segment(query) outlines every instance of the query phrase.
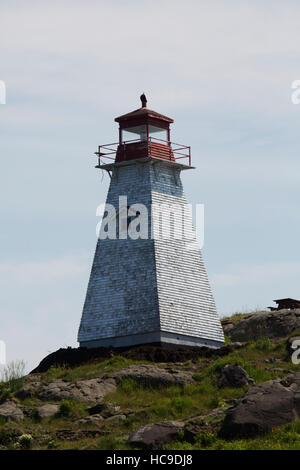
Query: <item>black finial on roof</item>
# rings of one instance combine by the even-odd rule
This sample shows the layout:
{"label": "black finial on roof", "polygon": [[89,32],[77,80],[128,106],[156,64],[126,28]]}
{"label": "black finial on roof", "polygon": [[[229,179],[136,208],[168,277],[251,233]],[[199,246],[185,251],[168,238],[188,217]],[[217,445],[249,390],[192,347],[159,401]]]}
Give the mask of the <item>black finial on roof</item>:
{"label": "black finial on roof", "polygon": [[142,107],[145,108],[147,105],[147,99],[144,93],[140,96],[140,98],[142,103]]}

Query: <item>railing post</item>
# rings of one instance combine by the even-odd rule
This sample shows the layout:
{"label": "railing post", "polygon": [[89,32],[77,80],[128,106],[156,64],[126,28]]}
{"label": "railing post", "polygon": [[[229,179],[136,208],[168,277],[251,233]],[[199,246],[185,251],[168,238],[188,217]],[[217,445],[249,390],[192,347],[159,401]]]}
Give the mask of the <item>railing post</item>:
{"label": "railing post", "polygon": [[150,156],[149,154],[150,158],[152,156],[151,152],[152,154],[151,143],[151,135],[149,138],[149,150]]}

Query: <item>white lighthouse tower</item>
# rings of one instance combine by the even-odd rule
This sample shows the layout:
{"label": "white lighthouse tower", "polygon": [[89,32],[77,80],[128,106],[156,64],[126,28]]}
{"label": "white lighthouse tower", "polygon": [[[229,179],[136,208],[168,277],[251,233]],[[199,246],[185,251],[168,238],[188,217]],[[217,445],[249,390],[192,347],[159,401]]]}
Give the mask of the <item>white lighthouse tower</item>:
{"label": "white lighthouse tower", "polygon": [[111,177],[106,206],[89,281],[78,336],[81,347],[121,347],[149,343],[173,345],[221,347],[224,340],[222,328],[216,309],[200,250],[198,246],[180,177],[181,171],[192,168],[189,147],[172,143],[170,137],[170,125],[174,120],[147,108],[146,96],[141,95],[142,107],[115,119],[119,124],[119,143],[99,146],[97,167],[106,170]]}

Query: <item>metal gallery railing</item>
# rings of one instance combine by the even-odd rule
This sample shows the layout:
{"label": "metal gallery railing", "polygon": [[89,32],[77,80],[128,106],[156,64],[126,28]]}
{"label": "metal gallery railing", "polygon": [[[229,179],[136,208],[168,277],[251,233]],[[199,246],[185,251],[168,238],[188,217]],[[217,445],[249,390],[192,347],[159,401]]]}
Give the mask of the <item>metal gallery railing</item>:
{"label": "metal gallery railing", "polygon": [[[188,166],[191,166],[191,147],[186,145],[178,144],[150,136],[147,140],[136,139],[102,145],[98,145],[98,151],[94,153],[98,156],[98,167],[110,161],[115,161],[115,159],[119,146],[122,146],[122,150],[125,155],[126,152],[126,145],[130,146],[131,144],[140,143],[145,144],[147,153],[147,156],[157,158],[169,159],[171,161],[175,161],[184,159]],[[132,151],[132,146],[127,149]]]}

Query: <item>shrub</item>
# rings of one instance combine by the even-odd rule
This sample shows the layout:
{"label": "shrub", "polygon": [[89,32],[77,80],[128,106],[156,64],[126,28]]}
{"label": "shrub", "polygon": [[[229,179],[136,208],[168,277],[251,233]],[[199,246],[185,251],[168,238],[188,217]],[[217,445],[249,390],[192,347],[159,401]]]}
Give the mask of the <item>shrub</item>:
{"label": "shrub", "polygon": [[7,429],[0,429],[0,445],[5,446],[9,444],[11,442],[12,438],[11,431]]}
{"label": "shrub", "polygon": [[23,449],[27,449],[27,450],[32,448],[33,440],[32,436],[29,434],[24,434],[20,436],[19,441],[18,441],[21,448]]}
{"label": "shrub", "polygon": [[62,401],[62,402],[60,405],[59,411],[59,415],[63,417],[69,417],[73,411],[74,406],[73,405],[71,402],[67,401]]}
{"label": "shrub", "polygon": [[58,445],[55,439],[50,437],[45,443],[47,447],[47,449],[52,450],[52,449],[56,449],[58,446]]}
{"label": "shrub", "polygon": [[180,414],[192,412],[194,408],[194,404],[193,399],[187,396],[182,396],[184,397],[178,397],[172,398],[170,404],[170,408],[175,410],[176,415]]}
{"label": "shrub", "polygon": [[9,399],[11,395],[11,391],[7,385],[3,383],[4,384],[0,384],[0,404]]}
{"label": "shrub", "polygon": [[124,441],[120,438],[119,438],[107,435],[109,436],[104,436],[97,441],[96,448],[99,450],[116,450],[121,448],[126,448]]}
{"label": "shrub", "polygon": [[213,433],[208,431],[204,431],[200,433],[199,433],[197,437],[197,443],[204,447],[210,446],[216,442],[217,441],[217,437],[216,434]]}
{"label": "shrub", "polygon": [[251,344],[251,348],[259,351],[264,352],[272,351],[274,348],[274,343],[268,337],[266,338],[261,338]]}

